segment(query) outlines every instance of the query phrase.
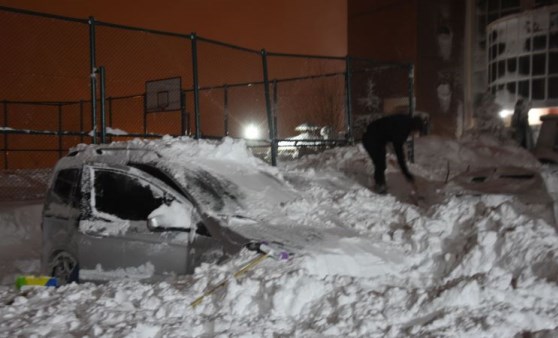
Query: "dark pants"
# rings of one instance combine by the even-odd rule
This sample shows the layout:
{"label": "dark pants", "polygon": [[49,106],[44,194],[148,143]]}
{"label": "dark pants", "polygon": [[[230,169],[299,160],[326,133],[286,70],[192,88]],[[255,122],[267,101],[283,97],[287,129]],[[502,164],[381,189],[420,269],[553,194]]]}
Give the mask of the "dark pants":
{"label": "dark pants", "polygon": [[373,162],[374,166],[374,178],[376,185],[385,185],[386,183],[385,175],[386,165],[386,144],[365,136],[363,139],[363,145],[366,150],[371,158]]}

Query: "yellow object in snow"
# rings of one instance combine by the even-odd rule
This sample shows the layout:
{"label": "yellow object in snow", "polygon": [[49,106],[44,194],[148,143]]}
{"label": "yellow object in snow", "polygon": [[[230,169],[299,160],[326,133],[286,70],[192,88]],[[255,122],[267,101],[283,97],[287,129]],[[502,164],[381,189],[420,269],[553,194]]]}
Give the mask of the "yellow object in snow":
{"label": "yellow object in snow", "polygon": [[16,282],[16,288],[20,289],[25,286],[34,287],[57,287],[58,285],[57,279],[55,277],[47,276],[38,276],[29,275],[25,276],[21,276],[17,277]]}

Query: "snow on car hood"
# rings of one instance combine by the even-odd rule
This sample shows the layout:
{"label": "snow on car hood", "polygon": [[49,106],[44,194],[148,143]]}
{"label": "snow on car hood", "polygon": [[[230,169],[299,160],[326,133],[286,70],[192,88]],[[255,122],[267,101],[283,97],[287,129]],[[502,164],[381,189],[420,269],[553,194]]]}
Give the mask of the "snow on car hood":
{"label": "snow on car hood", "polygon": [[[196,202],[201,212],[222,220],[222,224],[249,240],[265,238],[272,234],[261,230],[268,224],[277,223],[277,215],[282,215],[285,204],[302,199],[294,188],[286,182],[278,170],[252,155],[247,148],[244,141],[225,138],[220,141],[196,140],[186,137],[177,138],[165,137],[160,140],[135,140],[127,142],[118,142],[102,146],[104,160],[111,156],[111,148],[115,156],[109,160],[122,164],[129,162],[149,164],[158,168],[170,175]],[[80,151],[80,161],[92,159],[99,154],[98,146],[80,145],[75,149]],[[242,219],[250,222],[238,222]],[[126,156],[122,156],[124,148]]]}

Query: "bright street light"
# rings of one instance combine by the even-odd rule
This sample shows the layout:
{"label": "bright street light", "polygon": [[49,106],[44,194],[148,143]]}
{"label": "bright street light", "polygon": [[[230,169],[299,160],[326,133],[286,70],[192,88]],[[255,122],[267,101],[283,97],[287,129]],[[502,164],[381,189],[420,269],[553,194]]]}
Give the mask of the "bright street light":
{"label": "bright street light", "polygon": [[244,129],[244,138],[249,139],[258,139],[260,136],[260,131],[258,127],[254,124],[248,124]]}

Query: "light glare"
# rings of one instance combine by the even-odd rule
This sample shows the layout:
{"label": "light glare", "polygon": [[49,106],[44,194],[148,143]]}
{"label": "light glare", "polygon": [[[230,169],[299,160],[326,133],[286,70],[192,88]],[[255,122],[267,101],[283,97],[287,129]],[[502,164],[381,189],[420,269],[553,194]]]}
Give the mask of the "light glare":
{"label": "light glare", "polygon": [[529,125],[539,125],[543,123],[540,119],[541,116],[549,114],[549,110],[545,108],[532,108],[534,109],[530,109],[528,113],[528,117]]}
{"label": "light glare", "polygon": [[504,119],[505,118],[512,115],[513,113],[513,111],[508,109],[504,109],[499,112],[499,116]]}
{"label": "light glare", "polygon": [[258,139],[260,135],[260,132],[258,127],[254,124],[250,124],[246,126],[244,130],[244,137],[247,139]]}

